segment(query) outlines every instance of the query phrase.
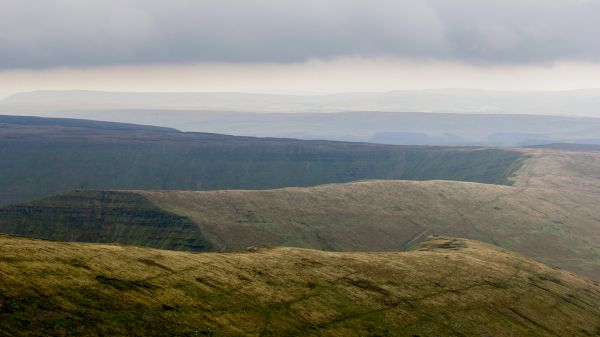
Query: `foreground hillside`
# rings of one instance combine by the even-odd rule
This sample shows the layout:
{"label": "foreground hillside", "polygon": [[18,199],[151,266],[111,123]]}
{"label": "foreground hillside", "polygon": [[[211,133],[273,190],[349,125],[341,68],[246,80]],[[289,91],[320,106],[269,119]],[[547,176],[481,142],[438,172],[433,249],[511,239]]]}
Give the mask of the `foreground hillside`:
{"label": "foreground hillside", "polygon": [[172,129],[77,120],[0,116],[0,206],[39,198],[74,189],[176,189],[180,190],[259,189],[347,182],[363,179],[442,179],[506,184],[510,175],[518,168],[523,157],[519,152],[496,149],[415,147],[356,143],[264,138],[239,137],[211,134],[180,132]]}
{"label": "foreground hillside", "polygon": [[0,333],[7,336],[44,336],[51,335],[94,336],[228,336],[235,335],[290,336],[384,336],[600,336],[600,285],[596,282],[547,266],[493,246],[469,240],[434,237],[420,244],[408,253],[336,253],[294,248],[259,248],[243,253],[189,253],[141,248],[53,242],[6,236],[0,236]]}

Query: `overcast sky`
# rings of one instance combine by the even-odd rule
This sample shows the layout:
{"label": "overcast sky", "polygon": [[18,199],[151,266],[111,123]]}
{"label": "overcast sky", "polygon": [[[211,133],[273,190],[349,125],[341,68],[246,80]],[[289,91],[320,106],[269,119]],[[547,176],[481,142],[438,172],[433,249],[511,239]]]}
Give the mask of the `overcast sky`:
{"label": "overcast sky", "polygon": [[[161,90],[254,91],[347,91],[404,89],[429,87],[463,87],[535,89],[540,88],[567,89],[600,85],[598,74],[600,67],[600,0],[214,0],[1,0],[0,5],[0,92],[67,87],[109,89],[114,86],[122,90]],[[348,78],[366,78],[381,84],[356,83],[348,86]],[[517,79],[512,86],[497,74],[501,72]],[[176,77],[187,73],[195,74],[195,78],[187,75],[178,86]],[[457,77],[457,69],[463,69],[467,78]],[[314,75],[318,71],[325,78],[318,82]],[[101,73],[111,73],[112,79],[102,78]],[[137,84],[134,75],[146,79]],[[218,85],[211,89],[210,78]],[[564,69],[579,69],[572,74]],[[431,76],[432,68],[440,77]],[[523,86],[521,78],[530,80]]]}

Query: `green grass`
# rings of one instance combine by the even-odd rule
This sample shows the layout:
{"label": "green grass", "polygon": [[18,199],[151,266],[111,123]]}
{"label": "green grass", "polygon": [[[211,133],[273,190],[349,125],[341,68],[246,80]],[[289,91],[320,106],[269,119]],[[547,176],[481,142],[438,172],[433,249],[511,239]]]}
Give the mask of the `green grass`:
{"label": "green grass", "polygon": [[0,334],[11,336],[344,336],[352,335],[369,336],[581,336],[597,335],[600,331],[600,285],[596,282],[550,267],[498,248],[473,241],[440,237],[430,238],[405,253],[331,253],[295,248],[272,248],[243,253],[189,253],[141,248],[55,242],[0,236],[0,256],[11,257],[10,261],[0,261]]}
{"label": "green grass", "polygon": [[134,193],[102,191],[75,191],[58,195],[52,198],[7,207],[0,210],[0,232],[56,240],[114,243],[146,246],[166,249],[203,251],[211,248],[209,243],[204,239],[197,226],[187,218],[161,210],[142,196]]}
{"label": "green grass", "polygon": [[[600,235],[597,224],[600,214],[600,183],[588,175],[580,176],[581,172],[600,167],[600,159],[595,161],[595,155],[583,153],[571,154],[532,155],[513,178],[516,184],[512,186],[444,181],[368,181],[303,188],[244,191],[154,191],[106,192],[116,200],[123,198],[130,201],[126,204],[99,198],[102,192],[84,191],[62,194],[57,197],[0,209],[0,232],[59,240],[116,243],[187,250],[236,251],[259,245],[281,245],[337,251],[398,251],[412,246],[428,235],[448,235],[480,240],[507,248],[556,266],[600,280],[600,253],[596,248],[600,246]],[[572,170],[568,163],[579,163],[579,170]],[[107,215],[98,219],[97,212]]]}
{"label": "green grass", "polygon": [[68,126],[29,126],[0,128],[0,206],[35,199],[70,190],[145,189],[209,190],[222,189],[263,189],[293,186],[310,186],[328,183],[339,183],[367,179],[410,179],[415,180],[442,179],[506,184],[524,156],[520,152],[495,149],[476,149],[381,145],[358,143],[241,137],[194,133],[127,129],[114,129]]}

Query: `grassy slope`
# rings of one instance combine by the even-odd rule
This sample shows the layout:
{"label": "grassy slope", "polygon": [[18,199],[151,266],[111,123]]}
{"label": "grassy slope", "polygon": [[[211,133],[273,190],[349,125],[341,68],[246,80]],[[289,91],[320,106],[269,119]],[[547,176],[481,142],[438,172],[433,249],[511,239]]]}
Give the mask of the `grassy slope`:
{"label": "grassy slope", "polygon": [[187,218],[167,212],[157,207],[142,196],[132,193],[101,191],[92,191],[80,192],[76,191],[33,202],[21,204],[0,209],[0,232],[55,240],[126,244],[147,246],[166,249],[203,251],[211,248],[208,242],[204,239],[196,225]]}
{"label": "grassy slope", "polygon": [[258,244],[290,245],[340,251],[391,251],[403,249],[427,234],[436,234],[467,237],[497,244],[549,263],[600,279],[600,189],[600,153],[549,152],[541,150],[529,153],[534,156],[519,171],[514,186],[441,181],[370,181],[336,185],[263,191],[221,191],[199,192],[173,191],[139,191],[164,209],[189,217],[198,224],[203,234],[215,249],[236,250]]}
{"label": "grassy slope", "polygon": [[82,335],[141,336],[163,335],[180,336],[282,335],[318,336],[412,336],[594,336],[600,334],[600,285],[596,282],[533,261],[516,254],[482,243],[459,239],[435,238],[420,244],[413,251],[402,253],[335,253],[293,248],[261,248],[254,252],[221,254],[213,253],[198,254],[129,247],[51,242],[5,236],[0,236],[0,334],[10,336]]}
{"label": "grassy slope", "polygon": [[507,183],[507,177],[519,166],[522,156],[518,152],[495,149],[471,149],[397,146],[319,141],[305,141],[285,139],[265,139],[179,132],[142,127],[138,129],[119,126],[80,122],[63,125],[51,119],[46,125],[0,124],[0,206],[40,198],[68,190],[79,189],[176,189],[184,190],[244,189],[258,189],[346,182],[362,179],[442,179],[472,181],[491,183]]}
{"label": "grassy slope", "polygon": [[[227,251],[243,250],[248,246],[264,244],[291,246],[339,251],[396,251],[405,249],[429,234],[465,237],[493,243],[559,267],[571,270],[600,280],[600,197],[600,153],[576,153],[529,150],[532,157],[519,171],[512,186],[443,181],[369,181],[304,188],[252,191],[136,191],[147,199],[140,199],[143,210],[148,200],[171,216],[197,225],[200,231],[193,234],[201,239],[200,250]],[[149,231],[122,231],[101,240],[89,233],[90,224],[98,223],[95,214],[110,206],[98,200],[95,192],[76,192],[76,197],[86,199],[87,209],[77,217],[64,216],[82,205],[50,199],[41,202],[49,207],[39,212],[24,212],[32,207],[31,203],[0,209],[0,232],[63,240],[130,243],[162,248],[170,247],[154,237],[163,238],[172,246],[177,246],[178,235],[171,235],[177,221]],[[126,228],[128,224],[118,217],[99,221]],[[180,249],[199,249],[192,246],[180,245]],[[129,236],[120,234],[136,233]]]}

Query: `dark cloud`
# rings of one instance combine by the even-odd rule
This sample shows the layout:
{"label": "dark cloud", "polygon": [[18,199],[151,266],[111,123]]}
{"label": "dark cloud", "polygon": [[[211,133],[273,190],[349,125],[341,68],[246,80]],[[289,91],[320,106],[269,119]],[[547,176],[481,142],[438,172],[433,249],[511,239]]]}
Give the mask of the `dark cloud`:
{"label": "dark cloud", "polygon": [[293,1],[285,0],[69,0],[2,0],[0,4],[0,68],[28,68],[124,64],[206,62],[293,62],[316,58],[328,58],[348,56],[373,57],[393,57],[499,63],[532,63],[562,60],[587,61],[600,61],[600,44],[596,43],[600,30],[600,1],[594,0],[314,0]]}

